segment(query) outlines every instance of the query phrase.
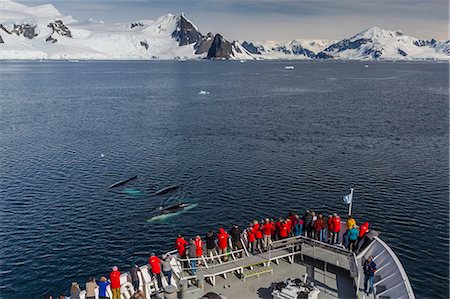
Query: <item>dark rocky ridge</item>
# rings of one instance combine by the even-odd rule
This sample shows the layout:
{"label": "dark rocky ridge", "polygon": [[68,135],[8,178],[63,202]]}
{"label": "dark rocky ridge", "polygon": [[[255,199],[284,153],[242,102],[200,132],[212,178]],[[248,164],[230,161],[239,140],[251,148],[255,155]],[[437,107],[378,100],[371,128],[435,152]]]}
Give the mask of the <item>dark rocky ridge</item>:
{"label": "dark rocky ridge", "polygon": [[0,44],[4,43],[2,36],[0,34]]}
{"label": "dark rocky ridge", "polygon": [[205,36],[204,36],[194,45],[194,49],[196,50],[195,54],[202,54],[208,52],[213,42],[214,38],[213,34],[210,32]]}
{"label": "dark rocky ridge", "polygon": [[71,38],[72,38],[72,36],[71,32],[67,26],[60,20],[55,20],[55,21],[48,24],[47,27],[51,28],[52,30],[52,35],[55,33],[60,34],[58,35],[65,36]]}
{"label": "dark rocky ridge", "polygon": [[179,17],[176,30],[172,33],[172,37],[176,39],[180,45],[178,46],[182,46],[190,44],[195,43],[202,39],[203,35],[199,32],[197,30],[193,24],[185,18],[183,14]]}
{"label": "dark rocky ridge", "polygon": [[231,58],[233,53],[232,50],[232,44],[223,38],[220,34],[216,34],[207,55],[207,58],[212,59],[227,59]]}
{"label": "dark rocky ridge", "polygon": [[264,47],[259,45],[255,45],[251,42],[249,43],[246,41],[245,41],[241,44],[249,53],[254,54],[262,54],[261,52],[265,51]]}
{"label": "dark rocky ridge", "polygon": [[28,39],[32,39],[38,35],[36,31],[37,24],[14,24],[12,30],[9,31],[9,30],[5,28],[2,24],[0,24],[0,28],[10,35],[15,34],[19,36],[22,35]]}

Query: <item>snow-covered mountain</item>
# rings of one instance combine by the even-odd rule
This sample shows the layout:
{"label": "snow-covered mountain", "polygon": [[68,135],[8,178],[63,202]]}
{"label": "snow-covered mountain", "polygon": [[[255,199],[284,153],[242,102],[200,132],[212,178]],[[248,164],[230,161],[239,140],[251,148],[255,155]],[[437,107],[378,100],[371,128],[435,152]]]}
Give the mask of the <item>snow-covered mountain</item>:
{"label": "snow-covered mountain", "polygon": [[[178,15],[167,14],[155,20],[143,20],[126,23],[108,24],[91,19],[79,22],[71,17],[63,15],[51,4],[30,7],[8,0],[1,0],[0,5],[0,59],[145,59],[199,58],[240,59],[254,59],[251,55],[237,43],[230,43],[218,35],[214,36],[210,34],[203,36],[195,25],[182,14]],[[229,44],[230,46],[220,51],[209,51],[217,37],[217,41],[224,40],[219,45],[215,44],[216,50]]]}
{"label": "snow-covered mountain", "polygon": [[326,40],[300,40],[286,41],[274,41],[252,42],[245,41],[241,44],[246,50],[256,57],[262,59],[314,59],[318,53],[325,49],[328,46],[334,42]]}
{"label": "snow-covered mountain", "polygon": [[205,35],[184,15],[167,14],[155,20],[140,20],[127,23],[108,24],[94,19],[80,21],[62,14],[51,4],[29,7],[10,0],[0,0],[0,59],[172,59],[176,58],[199,59],[203,58],[218,59],[387,59],[450,59],[450,41],[423,40],[407,36],[398,31],[389,31],[374,27],[363,31],[350,38],[339,41],[315,40],[271,41],[259,42],[245,41],[241,43],[228,41],[222,35],[209,33]]}
{"label": "snow-covered mountain", "polygon": [[423,40],[405,35],[400,31],[390,31],[381,29],[377,27],[373,27],[359,33],[348,39],[341,40],[330,45],[318,54],[316,58],[321,58],[326,59],[330,58],[347,59],[392,59],[396,60],[409,59],[449,59],[450,53],[450,41]]}

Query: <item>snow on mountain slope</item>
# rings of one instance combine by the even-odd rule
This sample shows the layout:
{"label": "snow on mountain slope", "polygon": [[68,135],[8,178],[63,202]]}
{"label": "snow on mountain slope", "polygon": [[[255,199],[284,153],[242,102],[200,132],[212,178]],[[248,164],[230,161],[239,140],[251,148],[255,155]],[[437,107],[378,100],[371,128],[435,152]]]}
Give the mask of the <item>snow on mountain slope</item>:
{"label": "snow on mountain slope", "polygon": [[62,15],[53,5],[45,5],[30,7],[8,0],[1,0],[0,5],[1,12],[0,23],[0,35],[3,41],[0,45],[0,59],[141,59],[149,59],[153,58],[168,59],[175,57],[197,58],[204,57],[205,53],[195,54],[194,45],[190,44],[179,46],[177,40],[172,37],[173,32],[177,29],[177,25],[181,17],[170,14],[159,17],[156,21],[146,20],[129,23],[108,24],[92,20],[78,22],[71,17]]}
{"label": "snow on mountain slope", "polygon": [[291,41],[274,41],[252,42],[243,41],[242,46],[245,48],[256,57],[264,59],[310,59],[315,58],[316,54],[323,50],[333,42],[326,40],[306,40],[298,39]]}
{"label": "snow on mountain slope", "polygon": [[381,29],[377,27],[373,27],[363,31],[348,39],[345,39],[331,45],[318,54],[318,58],[358,59],[392,59],[397,60],[420,59],[449,59],[449,54],[445,52],[447,42],[438,42],[434,40],[420,40],[416,38],[405,35],[400,31],[390,31]]}
{"label": "snow on mountain slope", "polygon": [[404,35],[399,31],[389,31],[374,27],[365,30],[348,39],[335,42],[324,40],[305,40],[253,42],[230,42],[219,34],[208,33],[205,37],[193,23],[182,14],[178,15],[167,14],[155,20],[141,20],[128,23],[109,24],[91,19],[79,22],[70,16],[63,15],[51,4],[32,6],[26,6],[10,0],[0,0],[0,59],[166,59],[181,58],[196,59],[200,58],[219,59],[335,59],[439,59],[448,60],[450,56],[450,41],[422,40]]}

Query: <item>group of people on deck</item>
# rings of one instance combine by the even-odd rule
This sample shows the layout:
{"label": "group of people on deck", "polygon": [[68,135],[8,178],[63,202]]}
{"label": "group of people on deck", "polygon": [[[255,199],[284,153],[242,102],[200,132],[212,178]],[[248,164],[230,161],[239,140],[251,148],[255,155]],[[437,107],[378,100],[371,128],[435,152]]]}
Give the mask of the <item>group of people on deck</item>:
{"label": "group of people on deck", "polygon": [[[286,218],[280,218],[276,220],[267,218],[260,221],[254,220],[243,230],[234,224],[228,232],[220,227],[217,234],[210,230],[203,239],[198,235],[188,241],[182,235],[178,235],[175,241],[175,246],[180,257],[190,261],[183,264],[184,268],[188,268],[194,276],[203,259],[219,258],[225,263],[228,259],[231,251],[238,257],[242,256],[244,250],[243,245],[245,244],[247,250],[252,254],[269,250],[271,242],[297,236],[303,236],[333,245],[342,245],[350,251],[356,252],[361,245],[362,241],[369,230],[368,221],[358,227],[355,219],[349,215],[345,223],[346,229],[342,236],[342,244],[340,240],[339,235],[341,231],[341,218],[337,213],[326,215],[320,212],[316,214],[314,211],[307,210],[301,217],[293,212],[289,212]],[[99,299],[107,298],[106,288],[110,286],[112,293],[112,299],[120,299],[120,278],[121,274],[117,266],[114,266],[108,280],[104,276],[97,281],[91,277],[86,284],[86,299],[95,298],[95,289],[99,287]],[[148,260],[148,271],[152,278],[156,280],[159,288],[162,289],[162,274],[171,285],[172,275],[172,269],[170,261],[175,257],[165,253],[160,258],[153,252]],[[140,268],[132,261],[128,277],[133,286],[135,292],[132,299],[145,299],[145,294],[139,290],[140,281],[138,274]],[[369,261],[369,266],[365,265],[365,273],[370,273],[365,280],[365,284],[370,283],[369,289],[373,289],[373,273],[376,267],[373,261]],[[77,283],[72,284],[70,299],[79,299],[80,289]]]}
{"label": "group of people on deck", "polygon": [[260,221],[254,220],[243,231],[238,225],[233,225],[228,232],[224,228],[219,228],[217,234],[210,230],[206,235],[204,240],[198,235],[188,241],[181,235],[178,235],[175,241],[175,246],[180,257],[189,260],[189,264],[184,265],[189,268],[192,274],[196,275],[197,265],[201,263],[203,258],[210,259],[215,256],[219,258],[224,262],[228,260],[228,252],[231,251],[237,256],[241,256],[244,243],[249,252],[254,253],[268,251],[271,242],[301,235],[323,242],[333,245],[341,244],[349,250],[356,252],[361,245],[364,237],[369,230],[369,225],[367,221],[358,227],[355,220],[352,216],[348,216],[346,223],[346,229],[342,236],[342,244],[339,237],[341,230],[341,219],[337,213],[327,216],[320,212],[316,214],[314,211],[307,210],[302,216],[289,212],[286,218],[280,218],[276,221],[268,218]]}

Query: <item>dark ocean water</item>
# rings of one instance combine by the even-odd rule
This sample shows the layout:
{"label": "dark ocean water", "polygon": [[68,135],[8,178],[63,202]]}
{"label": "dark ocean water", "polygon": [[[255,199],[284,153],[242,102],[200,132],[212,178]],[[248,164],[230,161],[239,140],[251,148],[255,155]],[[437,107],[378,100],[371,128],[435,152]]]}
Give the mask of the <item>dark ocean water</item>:
{"label": "dark ocean water", "polygon": [[[85,282],[88,277],[108,274],[113,264],[127,271],[130,262],[145,263],[150,253],[172,249],[175,236],[180,232],[188,236],[236,223],[244,225],[254,218],[283,215],[291,208],[303,214],[305,208],[346,213],[342,198],[350,187],[354,187],[354,213],[358,221],[369,221],[398,255],[406,270],[418,298],[448,298],[449,206],[449,99],[448,65],[441,63],[387,63],[335,62],[237,62],[203,61],[199,62],[0,62],[0,242],[0,298],[38,298],[67,291],[72,281]],[[153,196],[155,190],[174,183],[184,184],[182,195],[189,202],[198,204],[194,209],[162,221],[148,221],[164,198]],[[114,190],[106,189],[111,183],[135,174],[140,178],[125,187]],[[295,65],[295,70],[284,70],[285,65]],[[209,91],[209,95],[199,95],[200,89]]]}

